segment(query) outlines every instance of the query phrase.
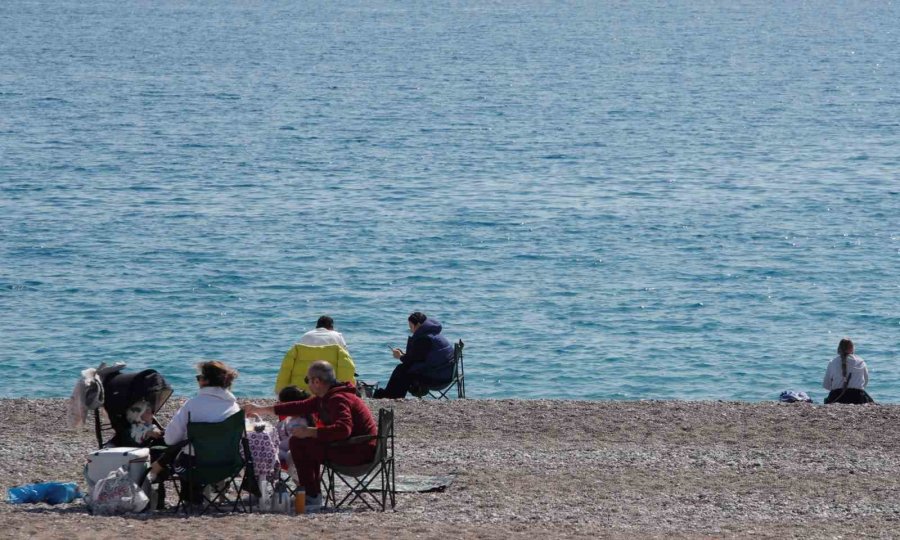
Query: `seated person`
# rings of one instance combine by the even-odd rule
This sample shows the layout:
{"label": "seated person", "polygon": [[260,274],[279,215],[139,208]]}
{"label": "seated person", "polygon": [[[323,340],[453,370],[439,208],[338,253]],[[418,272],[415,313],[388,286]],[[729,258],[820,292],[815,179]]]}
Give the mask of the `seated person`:
{"label": "seated person", "polygon": [[825,398],[825,404],[835,403],[856,404],[872,403],[873,401],[865,389],[869,381],[869,374],[865,361],[854,353],[854,344],[850,339],[844,338],[839,343],[836,356],[830,361],[827,367],[822,386],[831,393]]}
{"label": "seated person", "polygon": [[[289,470],[293,465],[293,461],[290,455],[289,441],[293,430],[298,427],[306,427],[309,423],[305,417],[296,417],[286,416],[281,418],[276,427],[279,440],[278,458],[283,470]],[[284,388],[279,392],[278,399],[279,404],[292,402],[301,401],[310,397],[309,393],[299,389],[297,386],[289,386]]]}
{"label": "seated person", "polygon": [[[222,422],[240,410],[235,397],[230,391],[231,385],[238,375],[237,371],[218,361],[208,361],[197,364],[198,373],[196,377],[199,388],[198,395],[190,399],[177,411],[165,429],[164,440],[168,448],[151,467],[150,478],[153,482],[168,465],[175,463],[175,459],[187,442],[187,427],[189,415],[191,422]],[[190,454],[189,447],[185,453]]]}
{"label": "seated person", "polygon": [[407,339],[407,348],[405,353],[397,348],[392,349],[393,356],[401,362],[394,370],[385,389],[376,389],[372,397],[397,399],[404,398],[413,384],[422,384],[427,386],[449,384],[453,376],[454,347],[441,333],[442,325],[436,320],[427,318],[424,313],[414,312],[408,318],[408,326],[413,335]]}
{"label": "seated person", "polygon": [[[360,465],[373,461],[376,445],[377,425],[366,404],[357,396],[353,384],[337,382],[333,368],[328,362],[318,361],[309,366],[306,378],[312,397],[301,401],[277,404],[269,407],[262,407],[255,404],[244,405],[246,414],[272,414],[302,417],[312,413],[317,413],[320,423],[319,427],[294,427],[290,441],[290,452],[297,472],[298,484],[305,489],[307,512],[315,512],[322,506],[321,481],[321,465],[326,460],[343,465]],[[374,436],[371,440],[359,444],[336,446],[329,444],[362,435]]]}
{"label": "seated person", "polygon": [[145,400],[140,400],[130,406],[126,412],[126,418],[129,423],[129,435],[134,442],[141,447],[154,445],[162,442],[163,433],[154,423],[154,417],[152,409],[149,403]]}
{"label": "seated person", "polygon": [[335,368],[337,381],[355,383],[355,365],[352,358],[345,348],[338,344],[320,345],[308,345],[301,343],[296,343],[288,350],[283,359],[276,378],[274,391],[276,395],[286,386],[295,386],[305,391],[309,390],[304,380],[309,367],[314,362],[320,360],[327,361]]}
{"label": "seated person", "polygon": [[332,317],[323,314],[318,320],[315,329],[307,332],[301,338],[298,343],[311,346],[338,345],[348,351],[347,345],[341,333],[334,330],[334,322]]}

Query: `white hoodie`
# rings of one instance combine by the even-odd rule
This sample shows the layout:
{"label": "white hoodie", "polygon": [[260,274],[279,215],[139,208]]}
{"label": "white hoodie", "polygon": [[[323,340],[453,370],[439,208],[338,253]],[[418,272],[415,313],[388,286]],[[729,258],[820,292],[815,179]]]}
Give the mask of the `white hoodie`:
{"label": "white hoodie", "polygon": [[304,334],[298,343],[305,345],[314,346],[338,345],[345,350],[349,351],[346,343],[341,333],[333,330],[329,330],[325,328],[317,328]]}
{"label": "white hoodie", "polygon": [[[847,356],[847,369],[846,373],[849,378],[848,388],[857,389],[864,389],[868,383],[869,379],[869,375],[865,361],[861,358],[852,354]],[[828,365],[823,382],[823,387],[828,390],[836,390],[843,389],[844,383],[844,377],[842,374],[842,359],[838,354]]]}
{"label": "white hoodie", "polygon": [[187,426],[189,415],[192,422],[222,422],[240,410],[240,406],[236,402],[236,398],[229,390],[219,387],[206,386],[200,388],[197,396],[188,400],[175,414],[166,427],[164,439],[167,445],[171,445],[187,439]]}

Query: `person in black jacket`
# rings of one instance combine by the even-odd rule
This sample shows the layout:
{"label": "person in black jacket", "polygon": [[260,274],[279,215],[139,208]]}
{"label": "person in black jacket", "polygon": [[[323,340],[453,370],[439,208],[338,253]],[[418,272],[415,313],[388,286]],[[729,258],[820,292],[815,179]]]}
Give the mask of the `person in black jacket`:
{"label": "person in black jacket", "polygon": [[441,334],[442,326],[437,320],[427,318],[424,313],[414,312],[407,318],[412,335],[408,338],[406,352],[398,348],[392,349],[392,355],[401,362],[394,370],[385,389],[376,389],[373,398],[404,399],[412,384],[437,385],[449,383],[453,375],[453,358],[454,352],[452,344]]}

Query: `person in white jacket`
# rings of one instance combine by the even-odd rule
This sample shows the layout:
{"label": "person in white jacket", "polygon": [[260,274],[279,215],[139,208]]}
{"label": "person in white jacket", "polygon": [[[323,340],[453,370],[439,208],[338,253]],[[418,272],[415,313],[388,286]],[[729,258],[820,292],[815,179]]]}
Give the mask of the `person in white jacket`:
{"label": "person in white jacket", "polygon": [[324,315],[319,318],[315,329],[305,333],[301,338],[299,342],[300,344],[312,346],[338,345],[349,352],[347,345],[341,333],[334,330],[334,322],[331,316]]}
{"label": "person in white jacket", "polygon": [[825,404],[834,403],[863,404],[874,402],[865,390],[869,380],[869,374],[865,361],[854,354],[854,344],[850,339],[845,338],[840,341],[837,349],[838,355],[829,362],[823,382],[823,387],[830,391],[825,400]]}
{"label": "person in white jacket", "polygon": [[[187,421],[217,423],[225,420],[241,410],[234,395],[230,391],[233,381],[237,378],[238,372],[220,361],[208,361],[197,364],[198,373],[196,377],[199,388],[198,394],[183,404],[165,428],[164,439],[168,448],[152,466],[150,477],[152,482],[168,465],[173,463],[187,442]],[[190,447],[184,452],[190,455]]]}

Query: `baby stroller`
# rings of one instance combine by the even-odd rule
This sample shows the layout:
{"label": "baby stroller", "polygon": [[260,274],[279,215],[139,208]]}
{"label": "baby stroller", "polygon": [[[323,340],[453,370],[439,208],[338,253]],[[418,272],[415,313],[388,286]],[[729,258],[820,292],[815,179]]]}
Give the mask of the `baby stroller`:
{"label": "baby stroller", "polygon": [[[124,363],[119,363],[112,369],[98,370],[98,375],[102,383],[102,406],[108,418],[108,423],[103,422],[99,408],[94,409],[95,429],[98,444],[100,448],[115,447],[140,447],[149,446],[154,441],[145,436],[150,430],[162,428],[154,416],[167,401],[173,392],[172,388],[156,370],[149,369],[131,373],[123,373]],[[104,434],[112,432],[112,436],[106,441]]]}

